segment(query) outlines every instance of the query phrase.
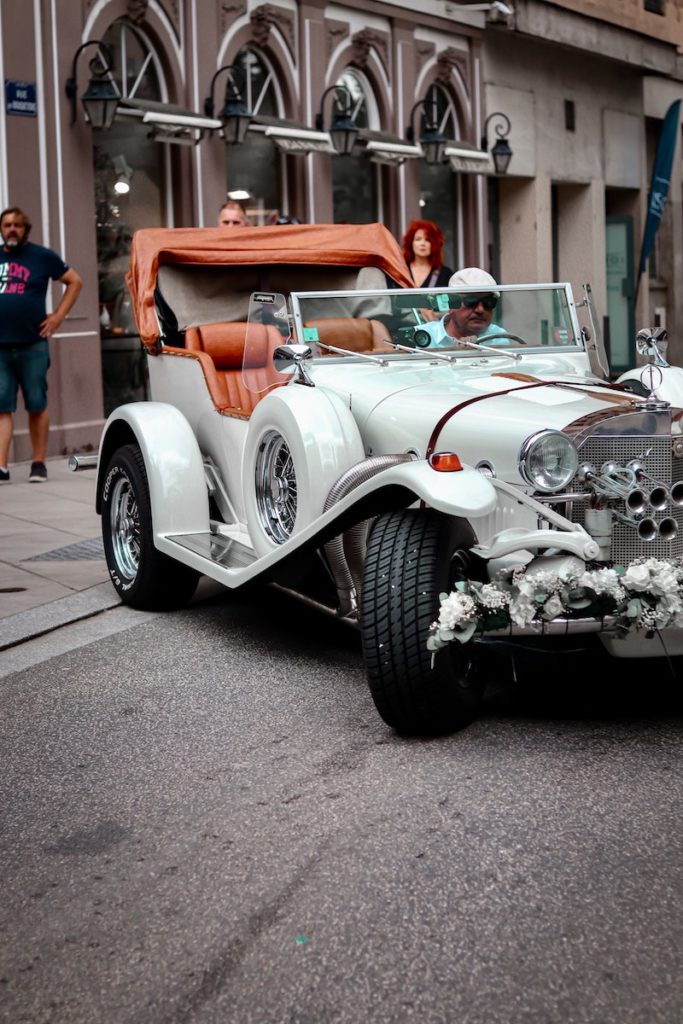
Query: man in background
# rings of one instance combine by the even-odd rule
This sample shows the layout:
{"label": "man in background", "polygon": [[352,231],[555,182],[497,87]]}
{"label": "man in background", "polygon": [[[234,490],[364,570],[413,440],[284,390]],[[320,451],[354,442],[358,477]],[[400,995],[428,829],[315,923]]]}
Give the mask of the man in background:
{"label": "man in background", "polygon": [[[10,479],[8,464],[9,450],[13,434],[13,417],[20,388],[28,415],[33,460],[29,477],[30,483],[47,481],[46,461],[49,427],[47,404],[47,374],[50,363],[48,338],[58,329],[73,306],[82,287],[81,278],[56,252],[28,241],[31,225],[27,216],[16,206],[0,212],[0,235],[3,243],[0,249],[0,483],[8,483]],[[66,288],[57,307],[50,315],[46,313],[47,289],[51,280],[59,281]]]}
{"label": "man in background", "polygon": [[229,200],[221,207],[218,217],[218,226],[251,226],[251,222],[247,216],[245,211],[241,204],[234,200]]}

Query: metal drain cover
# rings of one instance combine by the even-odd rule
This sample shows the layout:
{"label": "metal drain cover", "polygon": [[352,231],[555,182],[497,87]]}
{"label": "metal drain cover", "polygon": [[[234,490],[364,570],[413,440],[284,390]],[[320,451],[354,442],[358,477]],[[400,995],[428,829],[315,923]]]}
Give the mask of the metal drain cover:
{"label": "metal drain cover", "polygon": [[76,543],[35,556],[25,561],[65,561],[98,560],[104,559],[104,551],[101,537],[98,537]]}

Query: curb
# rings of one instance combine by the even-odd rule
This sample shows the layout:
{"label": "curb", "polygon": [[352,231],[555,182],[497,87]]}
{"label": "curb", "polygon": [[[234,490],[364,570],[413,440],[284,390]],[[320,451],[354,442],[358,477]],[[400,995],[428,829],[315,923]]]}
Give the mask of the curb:
{"label": "curb", "polygon": [[84,590],[6,617],[0,620],[0,651],[7,649],[50,632],[71,623],[97,615],[122,603],[111,583],[107,581]]}

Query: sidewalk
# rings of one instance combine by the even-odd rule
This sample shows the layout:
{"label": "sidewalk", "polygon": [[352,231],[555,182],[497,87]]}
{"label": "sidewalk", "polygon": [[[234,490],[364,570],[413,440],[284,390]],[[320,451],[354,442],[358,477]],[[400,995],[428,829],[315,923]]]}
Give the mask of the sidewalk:
{"label": "sidewalk", "polygon": [[47,461],[48,482],[28,483],[30,462],[10,465],[11,483],[0,485],[0,650],[64,625],[91,616],[121,603],[110,583],[102,549],[100,517],[95,513],[96,470],[69,472],[66,457],[57,457]]}

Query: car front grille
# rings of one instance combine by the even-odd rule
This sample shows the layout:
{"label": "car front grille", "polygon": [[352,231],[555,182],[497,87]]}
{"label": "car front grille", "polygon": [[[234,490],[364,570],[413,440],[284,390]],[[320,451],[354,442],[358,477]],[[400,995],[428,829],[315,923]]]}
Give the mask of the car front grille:
{"label": "car front grille", "polygon": [[[642,459],[646,472],[657,481],[664,483],[667,487],[683,478],[683,459],[673,456],[671,435],[663,434],[653,436],[636,434],[631,435],[609,436],[591,435],[579,448],[579,464],[591,463],[599,473],[604,462],[612,461],[623,467],[633,459]],[[665,541],[657,537],[651,541],[644,541],[634,529],[625,524],[614,521],[612,548],[613,563],[625,565],[637,557],[683,557],[683,507],[669,503],[663,511],[655,511],[648,505],[644,514],[658,524],[667,517],[672,517],[678,525],[678,534],[673,541]],[[587,502],[574,502],[569,517],[574,522],[584,525]],[[570,487],[573,492],[589,489],[576,477]],[[639,486],[647,495],[654,484],[644,480]],[[611,501],[610,506],[620,511],[627,511],[621,501]]]}

